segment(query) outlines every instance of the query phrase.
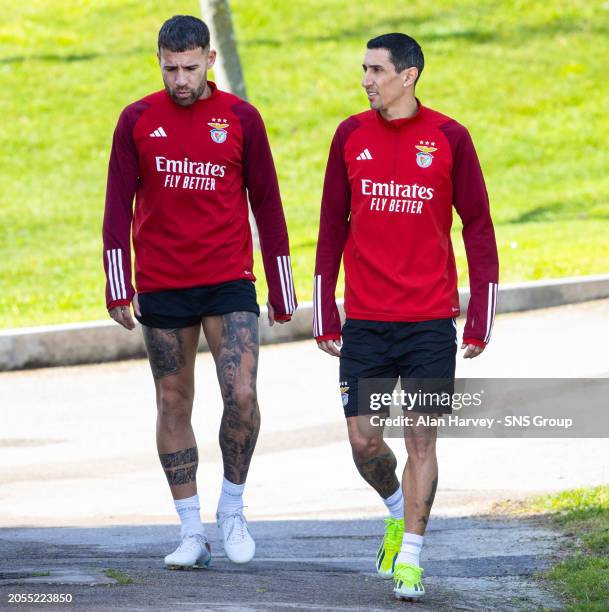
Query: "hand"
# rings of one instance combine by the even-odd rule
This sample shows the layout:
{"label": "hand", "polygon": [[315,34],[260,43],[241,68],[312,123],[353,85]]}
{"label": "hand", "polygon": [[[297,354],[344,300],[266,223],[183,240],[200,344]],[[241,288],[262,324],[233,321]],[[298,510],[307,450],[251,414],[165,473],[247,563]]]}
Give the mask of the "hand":
{"label": "hand", "polygon": [[318,342],[318,348],[332,356],[340,357],[341,353],[340,350],[342,346],[342,342],[339,338],[339,340],[327,340]]}
{"label": "hand", "polygon": [[[135,323],[131,315],[130,306],[121,305],[123,306],[118,306],[109,310],[109,314],[112,319],[127,329],[132,331],[135,327]],[[138,295],[135,294],[132,302],[135,313],[139,316],[141,316],[139,305]]]}
{"label": "hand", "polygon": [[480,346],[472,344],[468,344],[462,343],[461,348],[466,350],[463,356],[464,359],[472,359],[478,356],[483,352],[485,347]]}
{"label": "hand", "polygon": [[[270,303],[271,302],[267,301],[267,307],[269,326],[271,327],[274,325],[275,321],[275,314],[274,309]],[[286,323],[288,321],[282,320],[278,320],[277,323],[282,324]]]}

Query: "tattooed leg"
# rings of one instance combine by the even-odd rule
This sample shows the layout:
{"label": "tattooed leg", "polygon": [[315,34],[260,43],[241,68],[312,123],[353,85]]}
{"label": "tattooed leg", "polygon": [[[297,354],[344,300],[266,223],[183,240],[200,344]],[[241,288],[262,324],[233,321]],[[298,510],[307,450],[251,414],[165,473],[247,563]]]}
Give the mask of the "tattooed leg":
{"label": "tattooed leg", "polygon": [[[436,451],[437,427],[416,426],[407,428],[405,432],[405,440],[408,457],[404,471],[403,481],[404,493],[406,501],[406,513],[405,532],[423,535],[425,531],[435,496],[438,482],[438,467]],[[412,414],[415,419],[419,416],[417,412]]]}
{"label": "tattooed leg", "polygon": [[196,494],[196,474],[198,463],[198,456],[195,437],[191,425],[191,417],[194,394],[194,365],[200,330],[199,325],[187,328],[175,329],[163,329],[143,327],[144,337],[156,389],[157,411],[157,449],[174,499],[182,499]]}
{"label": "tattooed leg", "polygon": [[362,477],[384,498],[390,497],[400,486],[396,474],[397,461],[394,454],[378,433],[367,435],[364,429],[359,426],[358,417],[350,417],[346,418],[348,430],[349,439],[355,464]]}
{"label": "tattooed leg", "polygon": [[160,453],[159,457],[167,478],[170,487],[184,485],[196,481],[196,473],[198,465],[198,451],[197,446],[171,453]]}
{"label": "tattooed leg", "polygon": [[257,401],[256,384],[259,342],[258,335],[258,317],[252,312],[235,312],[220,316],[204,317],[203,328],[216,364],[217,373],[224,404],[224,408],[219,435],[219,440],[223,458],[225,479],[238,485],[245,482],[260,427],[260,414]]}

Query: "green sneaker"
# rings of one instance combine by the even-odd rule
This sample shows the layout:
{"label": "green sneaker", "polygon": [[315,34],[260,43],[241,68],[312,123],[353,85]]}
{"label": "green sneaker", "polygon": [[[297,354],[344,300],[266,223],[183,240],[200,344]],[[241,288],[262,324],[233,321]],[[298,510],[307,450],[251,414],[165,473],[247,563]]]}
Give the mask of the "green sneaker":
{"label": "green sneaker", "polygon": [[423,573],[423,569],[411,563],[396,563],[394,574],[394,594],[397,599],[406,600],[418,600],[425,594],[425,590],[421,581]]}
{"label": "green sneaker", "polygon": [[404,520],[391,517],[385,520],[385,533],[382,541],[377,553],[376,562],[376,568],[379,575],[384,579],[389,579],[393,577],[394,573],[394,565],[401,547],[404,530]]}

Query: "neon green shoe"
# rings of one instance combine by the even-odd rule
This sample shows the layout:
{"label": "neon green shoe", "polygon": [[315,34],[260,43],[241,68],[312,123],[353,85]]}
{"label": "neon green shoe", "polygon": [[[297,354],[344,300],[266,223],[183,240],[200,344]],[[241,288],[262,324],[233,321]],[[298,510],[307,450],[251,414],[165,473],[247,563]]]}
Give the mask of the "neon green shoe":
{"label": "neon green shoe", "polygon": [[397,599],[406,600],[417,600],[424,596],[425,592],[422,582],[423,569],[411,563],[396,563],[394,573],[394,594]]}
{"label": "neon green shoe", "polygon": [[389,519],[385,519],[385,533],[382,541],[377,553],[376,562],[377,573],[384,579],[389,579],[393,577],[394,573],[394,565],[401,547],[404,530],[404,520],[390,517]]}

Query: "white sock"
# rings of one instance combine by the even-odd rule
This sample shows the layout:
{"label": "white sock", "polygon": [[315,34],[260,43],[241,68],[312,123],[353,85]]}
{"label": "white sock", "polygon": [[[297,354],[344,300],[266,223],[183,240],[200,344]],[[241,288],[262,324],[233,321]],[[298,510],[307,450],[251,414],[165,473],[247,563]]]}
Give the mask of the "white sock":
{"label": "white sock", "polygon": [[175,506],[181,522],[181,537],[198,534],[204,535],[205,531],[200,519],[200,504],[198,494],[187,498],[178,500],[174,500]]}
{"label": "white sock", "polygon": [[236,484],[229,481],[225,478],[223,479],[220,498],[219,499],[217,512],[220,514],[223,513],[233,513],[243,508],[243,495],[245,484]]}
{"label": "white sock", "polygon": [[424,537],[416,534],[404,532],[401,549],[396,561],[396,563],[410,563],[420,567],[420,553],[422,548]]}
{"label": "white sock", "polygon": [[400,486],[392,495],[387,498],[382,498],[391,516],[396,519],[404,519],[404,501],[402,487]]}

